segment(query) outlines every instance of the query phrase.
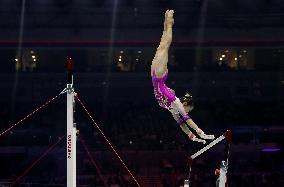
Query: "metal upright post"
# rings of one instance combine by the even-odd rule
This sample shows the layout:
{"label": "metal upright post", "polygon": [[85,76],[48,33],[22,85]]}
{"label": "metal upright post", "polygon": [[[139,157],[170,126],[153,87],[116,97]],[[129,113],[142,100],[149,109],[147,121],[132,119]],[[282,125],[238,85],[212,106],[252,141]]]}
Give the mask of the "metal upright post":
{"label": "metal upright post", "polygon": [[66,91],[67,89],[67,187],[76,187],[76,126],[74,122],[74,102],[75,104],[74,96],[75,94],[73,86],[72,62],[71,58],[68,58],[66,63],[67,73],[67,80],[68,78],[67,86]]}
{"label": "metal upright post", "polygon": [[225,134],[226,143],[224,153],[224,158],[221,162],[220,169],[219,179],[218,183],[218,187],[225,187],[228,181],[227,180],[227,173],[229,162],[228,164],[229,158],[229,154],[230,144],[232,140],[232,132],[228,130]]}
{"label": "metal upright post", "polygon": [[187,179],[184,180],[184,187],[189,187],[190,183],[191,173],[191,168],[193,163],[193,159],[191,158],[190,158],[188,163],[189,167],[188,175]]}

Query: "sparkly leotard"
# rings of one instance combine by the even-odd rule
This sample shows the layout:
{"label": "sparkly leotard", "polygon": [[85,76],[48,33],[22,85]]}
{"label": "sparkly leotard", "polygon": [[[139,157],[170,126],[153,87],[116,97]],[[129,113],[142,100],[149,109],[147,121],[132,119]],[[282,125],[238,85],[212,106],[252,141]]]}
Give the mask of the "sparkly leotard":
{"label": "sparkly leotard", "polygon": [[168,72],[167,72],[161,77],[157,77],[154,70],[152,70],[151,73],[152,78],[152,82],[154,89],[154,94],[160,106],[164,108],[169,109],[173,101],[175,101],[176,97],[174,91],[167,87],[165,83],[165,80],[166,82],[168,76]]}
{"label": "sparkly leotard", "polygon": [[154,70],[151,70],[152,82],[154,89],[154,94],[156,99],[161,107],[162,107],[169,110],[172,114],[177,123],[181,125],[183,122],[190,118],[186,112],[183,106],[179,100],[175,95],[175,91],[167,87],[165,83],[167,79],[168,75],[168,71],[161,77],[157,77]]}

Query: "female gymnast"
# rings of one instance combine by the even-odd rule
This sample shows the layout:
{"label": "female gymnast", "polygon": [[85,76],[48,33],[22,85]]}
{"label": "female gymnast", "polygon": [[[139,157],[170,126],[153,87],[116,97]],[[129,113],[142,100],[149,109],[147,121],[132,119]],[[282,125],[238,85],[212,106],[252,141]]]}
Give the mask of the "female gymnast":
{"label": "female gymnast", "polygon": [[[193,109],[192,95],[187,92],[184,97],[180,99],[175,96],[175,92],[171,89],[166,86],[165,81],[167,80],[168,72],[167,66],[168,60],[168,51],[172,41],[172,27],[174,23],[174,17],[173,19],[174,10],[168,10],[165,12],[164,29],[160,43],[158,47],[154,58],[151,67],[151,71],[152,81],[154,89],[154,94],[160,106],[170,111],[172,115],[183,131],[183,132],[187,134],[190,140],[203,143],[204,144],[207,142],[203,139],[215,139],[214,135],[206,135],[193,121],[188,115],[187,113]],[[188,126],[195,130],[197,134],[201,138],[197,138],[189,129]]]}

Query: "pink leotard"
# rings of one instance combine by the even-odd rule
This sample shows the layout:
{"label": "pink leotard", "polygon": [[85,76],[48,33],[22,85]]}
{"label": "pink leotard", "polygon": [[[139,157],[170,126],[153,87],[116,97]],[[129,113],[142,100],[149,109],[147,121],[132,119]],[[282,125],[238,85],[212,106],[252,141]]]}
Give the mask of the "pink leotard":
{"label": "pink leotard", "polygon": [[161,77],[157,77],[154,70],[152,70],[151,73],[152,78],[152,82],[154,89],[154,94],[160,106],[164,108],[169,109],[173,101],[175,101],[176,97],[174,91],[167,87],[165,83],[165,80],[166,82],[168,76],[168,72],[167,72]]}
{"label": "pink leotard", "polygon": [[190,119],[183,106],[180,102],[178,98],[176,98],[174,90],[171,89],[167,87],[165,83],[167,79],[168,75],[168,71],[161,77],[157,77],[154,70],[151,70],[152,82],[154,89],[154,94],[156,99],[161,107],[162,107],[169,110],[172,114],[174,118],[177,122],[179,124],[181,124],[188,119]]}

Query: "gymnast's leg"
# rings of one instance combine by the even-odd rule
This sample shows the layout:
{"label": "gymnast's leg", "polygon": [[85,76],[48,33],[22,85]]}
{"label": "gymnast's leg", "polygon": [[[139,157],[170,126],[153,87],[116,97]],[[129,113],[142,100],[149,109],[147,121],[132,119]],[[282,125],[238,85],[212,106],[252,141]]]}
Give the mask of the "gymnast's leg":
{"label": "gymnast's leg", "polygon": [[173,16],[174,11],[172,10],[167,10],[165,14],[164,27],[164,29],[159,46],[156,51],[155,56],[152,62],[151,69],[154,70],[157,77],[161,77],[168,71],[167,67],[168,59],[168,51],[170,46],[172,42],[172,29],[174,21]]}

